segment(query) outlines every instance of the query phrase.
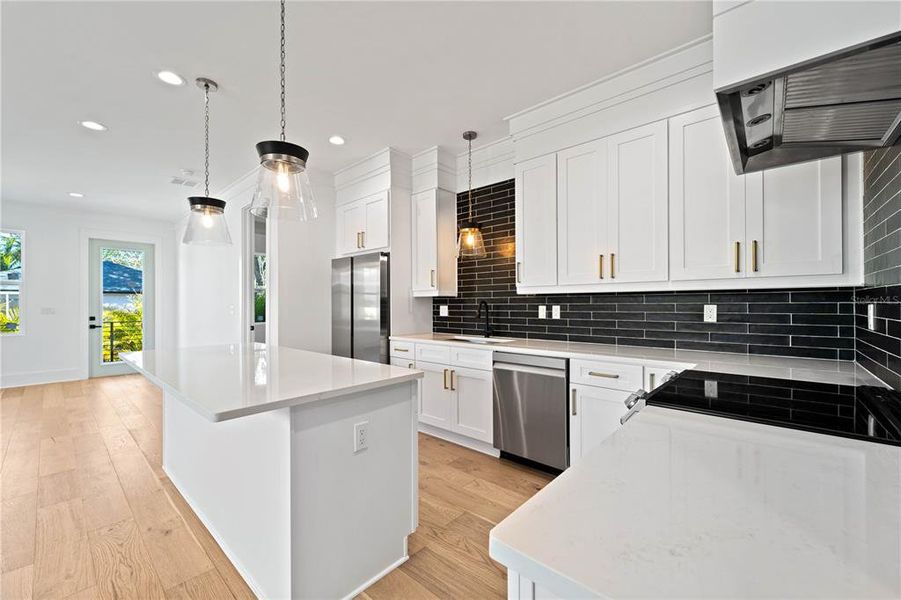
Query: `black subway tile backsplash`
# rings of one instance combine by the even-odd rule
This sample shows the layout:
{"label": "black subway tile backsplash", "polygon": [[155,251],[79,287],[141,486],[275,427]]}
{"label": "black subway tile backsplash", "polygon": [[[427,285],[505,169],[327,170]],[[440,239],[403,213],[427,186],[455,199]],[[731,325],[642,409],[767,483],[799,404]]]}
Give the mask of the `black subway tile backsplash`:
{"label": "black subway tile backsplash", "polygon": [[[853,288],[749,290],[540,295],[516,295],[514,275],[514,181],[509,181],[473,190],[474,218],[486,226],[484,233],[489,256],[483,259],[459,261],[459,296],[455,298],[435,298],[433,304],[433,328],[437,333],[482,334],[482,321],[476,318],[478,302],[484,299],[491,305],[493,334],[503,336],[684,349],[852,360],[854,356]],[[538,305],[545,305],[550,318],[552,305],[560,305],[561,319],[537,319]],[[718,323],[703,323],[703,304],[717,304]],[[467,218],[467,195],[458,194],[458,221]],[[440,305],[449,306],[449,317],[439,317]]]}

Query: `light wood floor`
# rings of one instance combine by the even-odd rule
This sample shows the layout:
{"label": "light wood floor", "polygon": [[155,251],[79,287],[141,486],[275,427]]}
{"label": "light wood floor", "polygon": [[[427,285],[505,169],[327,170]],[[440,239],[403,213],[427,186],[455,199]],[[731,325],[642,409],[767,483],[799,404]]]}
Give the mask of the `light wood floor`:
{"label": "light wood floor", "polygon": [[[253,594],[161,469],[161,397],[158,390],[137,375],[2,390],[0,401],[0,597],[4,600],[34,598],[109,599],[204,598],[214,600],[253,598]],[[362,594],[363,599],[400,598],[477,598],[504,597],[506,589],[504,570],[487,556],[488,530],[549,481],[549,476],[506,461],[500,461],[427,436],[420,436],[420,526],[409,542],[410,560]]]}

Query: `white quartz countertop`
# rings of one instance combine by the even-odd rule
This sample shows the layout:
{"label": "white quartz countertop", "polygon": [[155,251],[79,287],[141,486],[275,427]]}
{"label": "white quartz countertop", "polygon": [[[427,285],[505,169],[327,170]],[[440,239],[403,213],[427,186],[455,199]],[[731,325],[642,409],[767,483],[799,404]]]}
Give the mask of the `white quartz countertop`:
{"label": "white quartz countertop", "polygon": [[519,339],[509,342],[488,345],[456,340],[452,334],[426,333],[417,334],[392,335],[391,340],[418,343],[448,344],[499,351],[569,358],[598,359],[620,361],[639,360],[651,366],[672,367],[680,369],[692,368],[705,371],[847,385],[873,385],[885,387],[884,383],[853,361],[846,361],[686,350],[682,350],[532,339]]}
{"label": "white quartz countertop", "polygon": [[491,557],[543,586],[557,598],[593,597],[808,597],[901,598],[901,447],[891,446],[647,406],[623,427],[495,527],[490,534]]}
{"label": "white quartz countertop", "polygon": [[421,371],[284,347],[269,347],[263,344],[244,345],[236,344],[152,350],[120,354],[123,360],[154,383],[212,421],[220,421],[307,403],[320,401],[415,380],[422,377]]}

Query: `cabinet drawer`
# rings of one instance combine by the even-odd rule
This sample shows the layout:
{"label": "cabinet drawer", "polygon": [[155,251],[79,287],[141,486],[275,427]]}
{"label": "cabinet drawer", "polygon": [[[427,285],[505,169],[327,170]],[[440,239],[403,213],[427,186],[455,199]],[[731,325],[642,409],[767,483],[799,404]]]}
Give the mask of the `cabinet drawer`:
{"label": "cabinet drawer", "polygon": [[415,357],[415,344],[411,342],[401,341],[390,341],[390,356],[411,361],[413,361]]}
{"label": "cabinet drawer", "polygon": [[485,350],[466,348],[450,347],[450,362],[453,366],[466,367],[474,369],[487,370],[491,370],[493,354],[492,350]]}
{"label": "cabinet drawer", "polygon": [[571,382],[581,384],[618,390],[633,391],[642,388],[643,382],[643,367],[639,365],[633,365],[609,362],[580,360],[576,359],[570,361],[571,372],[570,376]]}
{"label": "cabinet drawer", "polygon": [[450,364],[450,348],[447,346],[428,344],[416,344],[415,356],[417,361],[422,361],[434,363],[446,364]]}
{"label": "cabinet drawer", "polygon": [[390,360],[390,364],[393,366],[414,369],[415,367],[415,363],[412,357],[408,359],[396,357],[392,357]]}

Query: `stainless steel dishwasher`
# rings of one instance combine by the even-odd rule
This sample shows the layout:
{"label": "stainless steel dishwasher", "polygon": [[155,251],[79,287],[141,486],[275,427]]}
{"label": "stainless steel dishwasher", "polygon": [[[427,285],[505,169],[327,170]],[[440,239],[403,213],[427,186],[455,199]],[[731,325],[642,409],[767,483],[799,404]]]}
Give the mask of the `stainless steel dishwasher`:
{"label": "stainless steel dishwasher", "polygon": [[562,470],[568,466],[568,415],[567,411],[568,395],[568,359],[495,352],[493,370],[494,428],[494,446],[503,453]]}

